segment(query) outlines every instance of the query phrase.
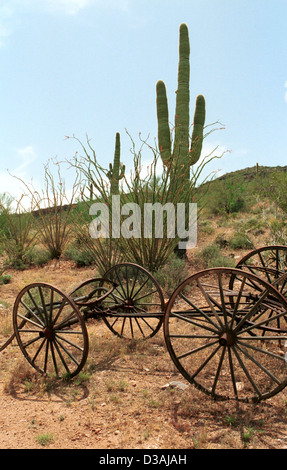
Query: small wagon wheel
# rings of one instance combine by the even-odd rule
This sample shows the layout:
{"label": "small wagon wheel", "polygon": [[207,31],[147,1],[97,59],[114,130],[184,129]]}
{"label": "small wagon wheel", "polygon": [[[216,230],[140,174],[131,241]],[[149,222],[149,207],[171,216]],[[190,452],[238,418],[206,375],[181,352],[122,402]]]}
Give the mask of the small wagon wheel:
{"label": "small wagon wheel", "polygon": [[161,327],[163,320],[165,305],[162,291],[158,283],[152,275],[144,268],[133,263],[122,263],[112,267],[104,274],[104,278],[113,281],[117,286],[114,290],[101,304],[106,311],[103,319],[107,326],[114,334],[127,339],[146,339],[155,335]]}
{"label": "small wagon wheel", "polygon": [[78,307],[84,307],[98,305],[108,296],[111,294],[117,285],[111,281],[107,279],[101,278],[91,278],[86,280],[80,284],[69,293],[69,297],[75,302]]}
{"label": "small wagon wheel", "polygon": [[52,285],[45,283],[35,283],[27,286],[19,293],[15,301],[13,311],[13,319],[14,331],[20,348],[25,357],[32,366],[41,373],[49,375],[75,377],[83,367],[86,361],[88,353],[88,336],[85,323],[76,305],[71,298]]}
{"label": "small wagon wheel", "polygon": [[[287,367],[285,353],[282,347],[287,339],[287,324],[285,316],[287,311],[287,301],[276,288],[259,277],[243,270],[227,268],[212,268],[200,272],[188,278],[174,291],[167,306],[164,324],[164,332],[166,344],[171,357],[178,369],[187,380],[201,390],[215,399],[227,399],[234,398],[238,400],[255,402],[271,397],[283,389],[287,384]],[[230,290],[230,278],[236,279]],[[278,328],[278,319],[282,328]],[[270,311],[274,312],[270,318]]]}
{"label": "small wagon wheel", "polygon": [[273,245],[269,246],[266,246],[253,250],[246,255],[237,263],[236,268],[243,269],[250,271],[250,272],[259,276],[266,280],[267,282],[272,283],[287,271],[287,246],[281,245]]}
{"label": "small wagon wheel", "polygon": [[[281,245],[272,245],[270,246],[265,246],[250,252],[239,261],[236,268],[246,270],[260,277],[270,283],[282,294],[287,298],[287,279],[285,283],[285,280],[287,273],[287,246]],[[232,290],[233,286],[236,281],[237,276],[235,273],[230,279],[230,289]],[[250,278],[247,282],[252,284],[254,290],[260,290],[260,287]],[[270,309],[270,316],[276,315],[276,307],[274,310]],[[278,328],[281,328],[281,318],[277,319]],[[265,332],[261,333],[265,335]]]}

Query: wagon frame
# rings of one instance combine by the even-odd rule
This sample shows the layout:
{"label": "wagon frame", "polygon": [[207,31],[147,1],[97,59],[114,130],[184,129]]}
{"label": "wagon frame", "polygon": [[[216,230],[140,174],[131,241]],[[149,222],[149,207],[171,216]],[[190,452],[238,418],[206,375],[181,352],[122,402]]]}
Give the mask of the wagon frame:
{"label": "wagon frame", "polygon": [[13,334],[0,345],[0,351],[6,348],[15,337],[24,356],[35,369],[44,374],[74,377],[82,370],[88,357],[89,343],[87,324],[91,318],[101,318],[112,333],[124,339],[149,339],[158,333],[162,326],[167,350],[175,366],[185,379],[214,399],[232,399],[256,402],[273,396],[285,388],[287,384],[287,246],[271,245],[251,251],[238,262],[235,268],[222,267],[206,269],[193,274],[177,286],[168,300],[164,299],[163,292],[155,277],[144,268],[134,263],[121,263],[112,267],[100,278],[91,278],[82,282],[68,294],[53,285],[43,282],[32,283],[23,288],[16,297],[13,309]]}

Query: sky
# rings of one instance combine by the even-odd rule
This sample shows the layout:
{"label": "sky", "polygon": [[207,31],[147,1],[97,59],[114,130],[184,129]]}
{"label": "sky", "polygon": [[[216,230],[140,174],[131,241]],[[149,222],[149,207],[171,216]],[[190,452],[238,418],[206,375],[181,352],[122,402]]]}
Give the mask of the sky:
{"label": "sky", "polygon": [[[222,157],[211,162],[204,171],[218,175],[256,165],[279,166],[287,165],[287,34],[286,30],[287,0],[95,0],[0,0],[0,193],[6,192],[17,198],[22,191],[17,176],[39,188],[43,186],[44,166],[50,160],[67,161],[81,150],[79,142],[65,137],[75,135],[83,144],[88,137],[103,168],[113,161],[116,131],[121,134],[121,161],[130,169],[132,165],[131,138],[140,147],[140,135],[153,145],[157,136],[156,99],[156,82],[163,79],[167,89],[171,125],[174,120],[177,83],[179,26],[182,22],[188,25],[190,44],[190,106],[192,123],[196,95],[204,94],[206,102],[206,125],[219,121],[221,129],[213,133],[204,140],[203,157],[215,149]],[[73,183],[75,175],[72,169],[65,165],[63,176],[69,186]],[[144,155],[144,164],[148,164],[150,154]]]}

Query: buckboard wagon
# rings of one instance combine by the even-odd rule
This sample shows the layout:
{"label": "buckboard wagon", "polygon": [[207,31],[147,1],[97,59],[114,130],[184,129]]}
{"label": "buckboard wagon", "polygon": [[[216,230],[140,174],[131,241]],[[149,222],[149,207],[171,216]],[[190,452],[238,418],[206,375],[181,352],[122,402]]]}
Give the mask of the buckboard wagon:
{"label": "buckboard wagon", "polygon": [[123,263],[113,266],[100,278],[87,279],[67,294],[53,285],[43,282],[32,283],[23,288],[16,297],[13,309],[13,334],[0,345],[0,351],[7,347],[15,337],[24,356],[35,369],[44,374],[76,376],[83,368],[88,356],[89,344],[87,319],[101,317],[111,332],[122,338],[133,340],[147,339],[157,334],[162,327],[166,345],[172,361],[186,380],[215,399],[232,399],[255,402],[274,396],[287,385],[287,246],[272,245],[253,250],[238,262],[235,268],[222,267],[206,269],[192,275],[176,287],[169,300],[165,302],[162,290],[156,279],[144,268],[132,263]]}

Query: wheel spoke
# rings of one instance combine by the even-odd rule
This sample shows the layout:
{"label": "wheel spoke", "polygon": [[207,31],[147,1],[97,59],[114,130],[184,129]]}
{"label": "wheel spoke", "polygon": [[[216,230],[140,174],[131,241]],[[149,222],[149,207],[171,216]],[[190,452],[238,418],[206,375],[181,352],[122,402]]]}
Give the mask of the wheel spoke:
{"label": "wheel spoke", "polygon": [[[196,312],[200,314],[210,323],[214,326],[217,331],[221,328],[213,321],[208,313],[207,313],[202,309],[201,309],[189,299],[185,296],[182,294],[181,293],[181,298],[183,298],[190,306],[194,308]],[[190,321],[192,320],[186,319],[186,321]],[[177,315],[178,317],[181,315]],[[212,330],[210,331],[215,331],[213,330]],[[186,317],[182,318],[183,319]]]}
{"label": "wheel spoke", "polygon": [[237,344],[237,348],[251,361],[255,364],[273,380],[278,385],[282,382],[270,371],[265,367],[260,362],[256,360],[254,356],[251,355]]}
{"label": "wheel spoke", "polygon": [[[207,300],[208,304],[210,307],[220,326],[222,327],[223,326],[218,314],[214,308],[214,306],[213,305],[214,304],[217,305],[217,304],[211,296],[207,294],[200,282],[198,279],[197,284],[199,287],[204,296],[205,299]],[[211,299],[213,300],[213,304],[212,303],[211,304]],[[202,313],[201,311],[200,313]],[[188,302],[189,304],[189,301]]]}
{"label": "wheel spoke", "polygon": [[216,388],[222,367],[223,362],[226,351],[226,347],[223,347],[219,363],[217,369],[215,377],[212,388],[211,393],[213,397],[215,394]]}
{"label": "wheel spoke", "polygon": [[261,394],[259,390],[254,381],[249,373],[248,368],[247,369],[239,354],[238,353],[236,348],[233,348],[233,351],[239,363],[247,378],[251,384],[256,393],[258,397],[261,397]]}

